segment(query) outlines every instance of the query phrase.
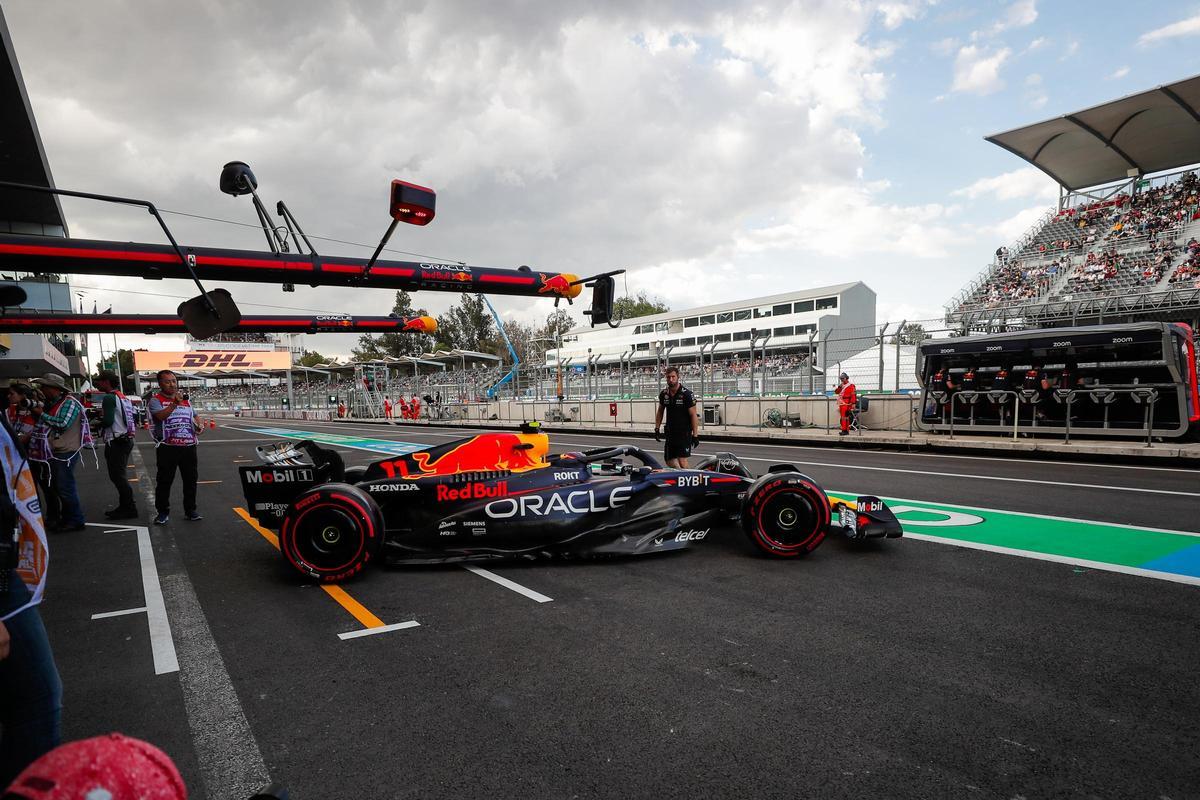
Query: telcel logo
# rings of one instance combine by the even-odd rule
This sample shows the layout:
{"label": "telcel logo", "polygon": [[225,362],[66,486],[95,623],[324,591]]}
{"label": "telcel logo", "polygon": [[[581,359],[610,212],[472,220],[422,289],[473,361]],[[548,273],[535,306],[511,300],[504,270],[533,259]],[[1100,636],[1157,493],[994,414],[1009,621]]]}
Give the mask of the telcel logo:
{"label": "telcel logo", "polygon": [[246,472],[245,479],[248,484],[266,484],[300,482],[313,482],[313,471],[309,469],[290,469],[274,470],[260,469]]}
{"label": "telcel logo", "polygon": [[696,541],[702,540],[706,536],[710,529],[704,529],[702,530],[695,530],[681,531],[676,534],[675,539],[676,542]]}
{"label": "telcel logo", "polygon": [[479,483],[466,485],[460,488],[439,484],[436,491],[436,500],[442,501],[507,497],[508,493],[507,481],[502,481],[494,485],[490,485]]}
{"label": "telcel logo", "polygon": [[503,519],[519,516],[544,516],[552,513],[581,514],[605,511],[619,507],[628,501],[633,491],[632,487],[622,486],[613,489],[607,497],[598,498],[593,490],[576,491],[565,494],[553,494],[548,497],[534,496],[524,496],[493,501],[485,506],[485,511],[490,518]]}

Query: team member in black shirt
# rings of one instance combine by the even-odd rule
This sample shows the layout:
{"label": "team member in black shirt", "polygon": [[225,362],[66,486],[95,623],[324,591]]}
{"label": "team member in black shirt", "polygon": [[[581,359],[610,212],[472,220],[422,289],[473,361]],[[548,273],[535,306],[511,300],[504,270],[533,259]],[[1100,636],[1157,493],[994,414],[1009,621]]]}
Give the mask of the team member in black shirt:
{"label": "team member in black shirt", "polygon": [[667,466],[688,469],[688,458],[692,448],[699,445],[698,428],[698,420],[694,396],[691,391],[680,383],[679,372],[675,367],[669,367],[666,372],[668,387],[660,392],[655,421],[655,439],[661,440],[660,431],[665,417],[666,440],[664,454]]}

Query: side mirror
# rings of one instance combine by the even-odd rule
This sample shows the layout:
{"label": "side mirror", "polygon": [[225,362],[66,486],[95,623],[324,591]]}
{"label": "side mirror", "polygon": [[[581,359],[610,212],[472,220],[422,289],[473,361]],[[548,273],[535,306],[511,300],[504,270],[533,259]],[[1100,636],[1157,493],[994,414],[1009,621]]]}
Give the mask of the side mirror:
{"label": "side mirror", "polygon": [[241,322],[241,314],[228,290],[218,288],[179,304],[177,312],[189,334],[198,339],[205,339],[236,327]]}
{"label": "side mirror", "polygon": [[421,226],[429,224],[435,217],[436,194],[434,190],[400,180],[392,180],[389,212],[393,219],[399,222]]}
{"label": "side mirror", "polygon": [[598,324],[607,324],[616,327],[612,322],[613,312],[615,282],[611,276],[602,276],[595,279],[592,285],[592,304],[590,310],[584,312],[590,319],[591,326],[594,327]]}

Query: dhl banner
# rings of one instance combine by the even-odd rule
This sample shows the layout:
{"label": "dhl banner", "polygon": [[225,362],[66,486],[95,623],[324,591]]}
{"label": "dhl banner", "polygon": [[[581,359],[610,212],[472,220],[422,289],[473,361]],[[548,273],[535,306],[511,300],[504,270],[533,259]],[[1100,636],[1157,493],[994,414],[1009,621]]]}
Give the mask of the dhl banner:
{"label": "dhl banner", "polygon": [[167,352],[134,350],[135,369],[141,372],[157,372],[164,369],[185,371],[216,371],[286,370],[292,366],[292,354],[285,351],[211,351]]}

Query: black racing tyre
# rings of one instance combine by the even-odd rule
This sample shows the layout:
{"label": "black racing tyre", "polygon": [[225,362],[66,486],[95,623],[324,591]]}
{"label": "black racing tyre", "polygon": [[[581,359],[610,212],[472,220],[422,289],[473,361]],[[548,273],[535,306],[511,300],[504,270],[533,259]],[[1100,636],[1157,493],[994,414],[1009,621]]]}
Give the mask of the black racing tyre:
{"label": "black racing tyre", "polygon": [[384,524],[378,505],[364,491],[348,484],[332,483],[313,487],[301,494],[287,509],[279,535],[280,550],[286,561],[301,574],[324,583],[337,583],[355,576],[379,553],[384,533]]}
{"label": "black racing tyre", "polygon": [[368,468],[364,466],[345,467],[343,481],[348,484],[355,485],[363,481],[366,472]]}
{"label": "black racing tyre", "polygon": [[790,558],[803,557],[819,546],[826,536],[831,520],[830,505],[824,492],[814,481],[797,472],[778,472],[763,476],[749,489],[742,511],[743,528],[752,542],[765,554],[777,558]]}

